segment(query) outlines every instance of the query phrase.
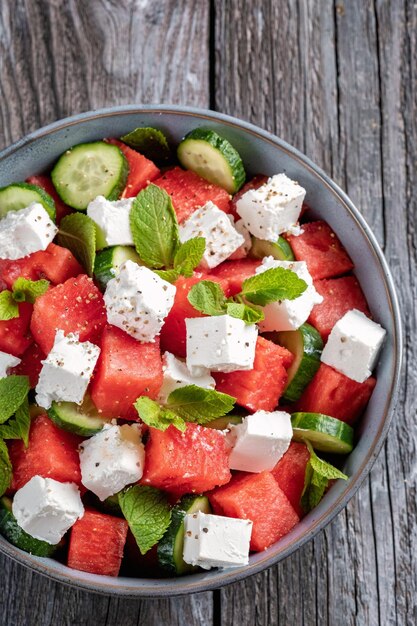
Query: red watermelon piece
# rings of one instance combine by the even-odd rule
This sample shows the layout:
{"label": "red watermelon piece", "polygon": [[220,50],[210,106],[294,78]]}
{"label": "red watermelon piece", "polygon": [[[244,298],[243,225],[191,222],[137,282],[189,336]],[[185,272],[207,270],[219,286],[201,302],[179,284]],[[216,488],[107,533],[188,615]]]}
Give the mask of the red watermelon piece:
{"label": "red watermelon piece", "polygon": [[258,337],[256,347],[254,365],[252,370],[246,371],[238,371],[227,373],[213,373],[216,383],[216,389],[221,392],[229,394],[237,399],[237,403],[251,411],[263,410],[270,411],[275,409],[287,383],[288,378],[287,370],[295,357],[287,349],[272,342],[262,337]]}
{"label": "red watermelon piece", "polygon": [[257,174],[240,189],[233,197],[230,204],[230,213],[237,219],[241,219],[237,211],[237,203],[240,198],[248,191],[253,189],[257,189],[268,181],[268,176]]}
{"label": "red watermelon piece", "polygon": [[149,439],[146,445],[146,451],[144,475],[141,482],[159,488],[174,492],[178,496],[188,493],[202,493],[220,485],[226,484],[231,478],[228,462],[229,451],[226,444],[224,435],[215,429],[205,428],[196,424],[188,423],[184,434],[172,425],[165,432],[154,428],[149,428]]}
{"label": "red watermelon piece", "polygon": [[57,328],[63,330],[65,334],[73,332],[79,334],[79,341],[85,341],[98,342],[106,321],[106,311],[102,294],[87,275],[80,275],[50,289],[36,300],[31,321],[31,330],[34,338],[44,353],[48,354],[52,348]]}
{"label": "red watermelon piece", "polygon": [[223,189],[205,180],[190,170],[184,170],[179,167],[175,167],[166,171],[158,178],[154,180],[154,184],[165,190],[171,197],[173,205],[177,215],[177,220],[180,223],[187,219],[198,208],[204,205],[209,201],[213,202],[218,208],[226,212],[229,212],[230,195]]}
{"label": "red watermelon piece", "polygon": [[322,362],[313,379],[305,389],[301,397],[296,404],[296,411],[315,412],[331,416],[351,424],[362,414],[369,400],[376,383],[376,378],[370,377],[361,384],[349,378]]}
{"label": "red watermelon piece", "polygon": [[323,339],[327,339],[333,327],[340,318],[351,309],[356,309],[363,312],[366,315],[371,316],[365,297],[357,280],[353,275],[339,278],[326,280],[319,280],[314,283],[316,289],[324,299],[321,304],[314,306],[308,321],[312,325],[319,331]]}
{"label": "red watermelon piece", "polygon": [[215,276],[219,279],[222,279],[227,285],[227,294],[229,297],[240,293],[244,280],[254,275],[257,267],[261,266],[261,260],[246,258],[240,260],[230,261],[226,261],[211,271],[209,280],[212,280],[211,276]]}
{"label": "red watermelon piece", "polygon": [[290,502],[299,517],[303,517],[303,510],[300,503],[302,493],[304,488],[305,476],[307,464],[310,458],[310,453],[307,447],[304,443],[291,442],[289,448],[271,472],[280,487]]}
{"label": "red watermelon piece", "polygon": [[327,223],[323,221],[317,221],[308,223],[302,225],[303,234],[296,236],[290,235],[287,237],[297,261],[305,261],[313,280],[317,280],[339,276],[348,272],[353,269],[353,264],[345,249],[336,235]]}
{"label": "red watermelon piece", "polygon": [[141,343],[117,327],[108,325],[104,330],[101,342],[101,351],[96,370],[91,386],[91,397],[98,410],[102,413],[103,417],[118,417],[126,419],[138,419],[137,413],[132,405],[139,396],[145,395],[154,399],[158,394],[163,380],[161,356],[158,337],[154,343]]}
{"label": "red watermelon piece", "polygon": [[82,518],[75,523],[71,530],[67,564],[71,568],[95,574],[111,576],[118,576],[122,560],[128,529],[128,524],[126,520],[91,510],[86,510]]}
{"label": "red watermelon piece", "polygon": [[29,377],[30,385],[32,389],[36,387],[42,367],[42,362],[40,362],[46,358],[46,356],[35,342],[31,344],[21,357],[21,363],[13,368],[10,373],[17,375],[25,375]]}
{"label": "red watermelon piece", "polygon": [[55,205],[56,213],[56,222],[58,226],[62,218],[69,214],[73,212],[73,209],[64,203],[57,193],[53,184],[49,176],[47,175],[37,175],[28,178],[26,182],[30,184],[36,185],[41,188],[47,193],[51,196],[54,201]]}
{"label": "red watermelon piece", "polygon": [[299,517],[286,496],[271,473],[263,472],[256,474],[249,474],[238,472],[232,479],[229,484],[213,491],[209,496],[210,502],[216,514],[236,518],[253,520],[253,527],[250,548],[254,551],[261,551],[266,549],[290,531],[299,521]]}
{"label": "red watermelon piece", "polygon": [[139,192],[160,175],[160,171],[154,163],[138,152],[117,139],[109,139],[108,142],[118,146],[125,156],[129,165],[129,172],[125,188],[121,196],[123,198],[135,197]]}
{"label": "red watermelon piece", "polygon": [[29,303],[23,302],[18,305],[19,311],[19,317],[8,320],[4,320],[0,321],[0,350],[19,357],[26,351],[33,341],[29,328],[33,309],[33,305]]}
{"label": "red watermelon piece", "polygon": [[9,452],[13,470],[13,475],[11,489],[15,491],[21,488],[33,477],[37,475],[51,478],[60,482],[72,482],[81,485],[81,476],[78,449],[81,438],[59,428],[45,415],[40,415],[32,421],[29,438],[29,444],[26,449],[22,440],[14,440],[9,445]]}

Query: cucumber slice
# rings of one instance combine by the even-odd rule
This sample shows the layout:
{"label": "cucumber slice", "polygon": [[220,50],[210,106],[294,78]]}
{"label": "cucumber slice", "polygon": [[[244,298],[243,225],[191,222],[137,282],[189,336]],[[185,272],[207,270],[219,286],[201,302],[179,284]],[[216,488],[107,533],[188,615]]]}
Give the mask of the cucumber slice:
{"label": "cucumber slice", "polygon": [[293,430],[293,440],[300,442],[307,440],[312,444],[313,448],[319,451],[337,454],[347,454],[351,452],[353,448],[353,444],[354,432],[353,428],[346,423],[333,417],[317,413],[304,413],[301,412],[292,414],[291,419]]}
{"label": "cucumber slice", "polygon": [[254,258],[261,259],[268,256],[272,256],[275,259],[283,261],[294,261],[295,259],[290,245],[286,239],[280,236],[276,242],[272,242],[260,239],[256,237],[252,237],[252,246],[250,250],[249,255]]}
{"label": "cucumber slice", "polygon": [[117,200],[125,186],[129,169],[126,158],[117,146],[103,142],[80,144],[66,151],[59,159],[51,173],[51,178],[57,192],[63,201],[74,209],[85,210],[90,202],[100,194],[110,200]]}
{"label": "cucumber slice", "polygon": [[205,513],[211,513],[211,509],[208,498],[200,495],[198,496],[189,495],[183,497],[178,505],[174,506],[171,513],[171,524],[163,537],[159,542],[157,550],[159,565],[165,570],[173,574],[179,575],[194,571],[196,568],[184,562],[183,557],[184,533],[184,519],[185,515],[201,511]]}
{"label": "cucumber slice", "polygon": [[128,260],[130,260],[140,265],[144,265],[133,247],[120,245],[111,247],[99,252],[96,256],[94,268],[94,275],[102,288],[104,289],[111,278],[113,278],[119,274],[121,265]]}
{"label": "cucumber slice", "polygon": [[274,333],[274,340],[280,345],[286,348],[296,356],[288,371],[288,379],[287,386],[283,395],[284,399],[289,402],[294,402],[298,400],[307,384],[309,383],[319,368],[320,362],[320,358],[323,347],[323,342],[318,331],[310,325],[305,323],[298,329],[294,331],[285,331]]}
{"label": "cucumber slice", "polygon": [[40,203],[45,209],[54,222],[56,218],[55,203],[51,196],[38,186],[22,182],[20,183],[15,183],[0,189],[0,218],[2,218],[10,211],[14,211],[26,208],[33,202]]}
{"label": "cucumber slice", "polygon": [[64,430],[83,436],[88,437],[100,432],[105,424],[112,420],[101,418],[91,398],[87,395],[81,406],[71,402],[53,402],[47,412],[50,419],[58,426]]}
{"label": "cucumber slice", "polygon": [[0,499],[0,533],[13,545],[31,554],[42,557],[51,557],[62,544],[51,545],[46,542],[34,538],[24,531],[18,524],[12,512],[12,501],[5,496]]}
{"label": "cucumber slice", "polygon": [[214,131],[199,128],[188,133],[180,143],[177,150],[178,159],[185,168],[193,171],[203,178],[227,190],[230,194],[234,194],[245,182],[246,175],[241,157],[232,145]]}
{"label": "cucumber slice", "polygon": [[227,416],[226,416],[215,419],[210,422],[206,423],[205,426],[206,427],[212,428],[220,430],[224,430],[228,428],[229,424],[236,425],[242,423],[243,419],[243,416],[231,415]]}

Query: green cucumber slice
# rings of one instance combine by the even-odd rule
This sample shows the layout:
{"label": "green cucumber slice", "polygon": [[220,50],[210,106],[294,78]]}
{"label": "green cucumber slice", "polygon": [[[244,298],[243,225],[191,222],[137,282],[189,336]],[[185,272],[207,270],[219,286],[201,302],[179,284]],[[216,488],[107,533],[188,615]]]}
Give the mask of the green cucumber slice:
{"label": "green cucumber slice", "polygon": [[294,261],[295,259],[290,245],[286,239],[279,235],[277,242],[272,242],[260,239],[256,237],[252,237],[252,246],[250,250],[249,255],[254,258],[261,259],[268,256],[271,256],[275,259],[283,261]]}
{"label": "green cucumber slice", "polygon": [[333,417],[317,413],[307,413],[300,412],[292,414],[291,419],[293,430],[293,440],[300,442],[307,440],[312,444],[313,448],[319,451],[337,454],[347,454],[351,452],[353,448],[354,429],[346,423]]}
{"label": "green cucumber slice", "polygon": [[94,271],[94,275],[102,288],[105,288],[109,280],[113,278],[119,274],[121,265],[128,260],[130,260],[140,265],[144,265],[136,251],[133,247],[119,245],[121,246],[114,246],[97,253],[95,261]]}
{"label": "green cucumber slice", "polygon": [[215,419],[205,424],[205,427],[214,428],[214,429],[223,430],[227,429],[230,424],[235,425],[242,423],[243,419],[243,416],[231,415],[226,415],[226,416]]}
{"label": "green cucumber slice", "polygon": [[198,128],[188,133],[180,143],[177,150],[177,155],[180,162],[186,169],[190,169],[203,178],[225,189],[231,194],[237,192],[245,181],[246,175],[241,157],[229,141],[219,135],[215,131]]}
{"label": "green cucumber slice", "polygon": [[62,544],[51,545],[44,541],[34,538],[24,531],[18,524],[12,512],[12,502],[8,497],[4,496],[0,499],[0,533],[13,545],[28,553],[42,557],[51,557]]}
{"label": "green cucumber slice", "polygon": [[196,567],[186,564],[183,559],[184,531],[184,519],[185,515],[201,511],[205,513],[211,513],[211,509],[208,498],[200,495],[196,496],[188,495],[182,498],[178,505],[174,506],[171,512],[171,524],[163,537],[159,542],[157,550],[159,565],[165,570],[173,574],[179,575],[195,571]]}
{"label": "green cucumber slice", "polygon": [[14,211],[26,208],[33,202],[37,202],[42,205],[50,216],[51,220],[55,221],[56,217],[55,203],[51,196],[38,186],[22,182],[20,183],[14,183],[0,189],[0,218],[2,218],[10,211]]}
{"label": "green cucumber slice", "polygon": [[51,173],[51,178],[57,192],[63,201],[74,209],[85,210],[90,202],[100,194],[110,200],[117,200],[125,186],[129,169],[126,158],[117,146],[103,142],[79,144],[68,150],[60,157]]}
{"label": "green cucumber slice", "polygon": [[304,389],[311,380],[319,368],[320,362],[320,358],[323,347],[323,341],[318,331],[310,325],[305,323],[298,329],[294,331],[283,331],[274,333],[274,341],[287,349],[296,356],[288,371],[288,379],[287,386],[283,395],[284,399],[289,402],[296,402],[300,397]]}
{"label": "green cucumber slice", "polygon": [[52,402],[51,406],[47,411],[49,418],[58,426],[64,430],[83,436],[88,437],[100,432],[105,424],[112,420],[101,418],[91,398],[87,395],[81,406],[71,402]]}
{"label": "green cucumber slice", "polygon": [[170,157],[171,153],[167,139],[163,133],[159,130],[151,127],[139,127],[121,137],[121,140],[130,147],[138,151],[146,157],[160,164],[166,164]]}

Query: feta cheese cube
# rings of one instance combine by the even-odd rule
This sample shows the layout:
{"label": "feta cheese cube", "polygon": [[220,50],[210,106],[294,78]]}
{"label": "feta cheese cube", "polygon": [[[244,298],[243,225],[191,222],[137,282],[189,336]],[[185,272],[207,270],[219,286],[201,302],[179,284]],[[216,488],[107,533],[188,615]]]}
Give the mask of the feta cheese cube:
{"label": "feta cheese cube", "polygon": [[314,306],[322,302],[323,298],[315,289],[312,278],[307,268],[307,264],[303,261],[297,262],[279,261],[270,256],[263,259],[262,263],[256,270],[257,275],[269,269],[279,267],[290,270],[296,273],[298,277],[304,280],[307,284],[307,288],[302,295],[293,300],[285,300],[273,302],[263,307],[265,318],[259,325],[261,331],[277,331],[296,330],[307,320]]}
{"label": "feta cheese cube", "polygon": [[136,339],[143,342],[155,342],[155,336],[159,334],[165,319],[173,305],[177,287],[162,279],[156,273],[129,260],[121,266],[119,275],[108,282],[104,296],[109,323],[117,326]]}
{"label": "feta cheese cube", "polygon": [[346,376],[360,383],[364,382],[371,374],[377,360],[386,332],[380,325],[371,320],[360,311],[354,309],[347,312],[335,325],[330,334],[321,356],[321,361],[337,370]]}
{"label": "feta cheese cube", "polygon": [[87,208],[87,215],[95,222],[98,227],[97,240],[98,238],[98,247],[102,247],[118,245],[134,245],[130,225],[130,213],[133,202],[135,198],[130,198],[114,201],[109,201],[103,196],[98,196],[90,202]]}
{"label": "feta cheese cube", "polygon": [[237,370],[249,370],[253,368],[258,330],[255,324],[246,325],[243,320],[226,315],[199,318],[186,318],[186,364],[192,376],[200,376],[202,372],[207,370],[219,372],[229,372]]}
{"label": "feta cheese cube", "polygon": [[235,222],[233,220],[233,216],[229,215],[229,217],[234,225],[235,229],[244,237],[244,243],[228,258],[231,260],[238,260],[246,257],[252,245],[252,240],[249,232],[244,224],[244,220],[240,219]]}
{"label": "feta cheese cube", "polygon": [[265,184],[256,189],[250,189],[237,201],[236,208],[237,212],[242,218],[248,231],[258,238],[275,242],[280,234],[287,231],[298,221],[306,191],[296,182],[287,177],[284,173],[272,176]]}
{"label": "feta cheese cube", "polygon": [[230,430],[226,437],[228,442],[232,447],[229,459],[229,465],[231,469],[249,472],[271,471],[289,447],[292,437],[291,415],[282,411],[268,412],[261,410],[244,418],[241,424],[230,426]]}
{"label": "feta cheese cube", "polygon": [[249,520],[238,519],[198,512],[193,514],[187,514],[184,519],[184,539],[183,558],[186,563],[206,569],[214,567],[226,568],[247,565],[249,561],[249,551],[253,522]]}
{"label": "feta cheese cube", "polygon": [[163,381],[158,398],[159,402],[166,403],[169,395],[176,389],[189,385],[194,385],[208,389],[215,389],[215,380],[210,374],[208,368],[204,373],[202,370],[199,376],[193,376],[188,369],[186,363],[179,359],[169,352],[165,352],[162,359],[163,365]]}
{"label": "feta cheese cube", "polygon": [[38,475],[33,477],[20,489],[16,493],[13,500],[12,511],[19,526],[32,537],[46,542],[52,545],[58,544],[69,529],[80,518],[84,515],[84,509],[78,488],[74,483],[62,483],[50,478],[44,478]]}
{"label": "feta cheese cube", "polygon": [[137,482],[142,477],[145,459],[145,453],[141,438],[140,426],[136,424],[119,426],[106,424],[101,431],[80,445],[80,463],[83,485],[98,496],[103,501],[108,497],[117,493],[127,485]]}
{"label": "feta cheese cube", "polygon": [[179,234],[181,243],[195,237],[204,237],[206,242],[205,250],[200,266],[206,269],[210,269],[215,267],[227,259],[245,242],[244,238],[236,229],[226,213],[209,201],[202,207],[196,210],[179,228]]}
{"label": "feta cheese cube", "polygon": [[46,359],[42,361],[43,365],[36,388],[36,401],[42,408],[49,409],[53,401],[68,401],[81,404],[100,353],[100,348],[89,342],[80,342],[77,334],[71,333],[65,336],[63,330],[57,330],[53,347]]}
{"label": "feta cheese cube", "polygon": [[0,351],[0,379],[7,377],[9,369],[14,367],[18,365],[21,361],[21,359],[10,354]]}
{"label": "feta cheese cube", "polygon": [[14,260],[22,258],[30,254],[41,250],[45,250],[54,238],[58,230],[45,209],[40,203],[33,202],[27,207],[23,209],[15,211],[9,211],[4,218],[0,220],[0,258]]}

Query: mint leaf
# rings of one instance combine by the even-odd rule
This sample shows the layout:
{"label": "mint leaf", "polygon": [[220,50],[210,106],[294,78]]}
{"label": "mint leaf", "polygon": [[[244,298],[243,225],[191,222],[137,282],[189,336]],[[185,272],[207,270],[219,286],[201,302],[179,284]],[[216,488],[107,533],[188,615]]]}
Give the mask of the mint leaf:
{"label": "mint leaf", "polygon": [[311,454],[310,460],[311,466],[314,472],[327,479],[342,479],[347,480],[348,476],[338,469],[329,463],[319,458],[314,452],[310,450]]}
{"label": "mint leaf", "polygon": [[275,301],[282,300],[292,300],[300,296],[307,288],[306,282],[298,277],[293,271],[280,267],[268,269],[264,272],[255,275],[247,279],[243,283],[241,294],[249,301],[255,304],[263,306]]}
{"label": "mint leaf", "polygon": [[169,396],[167,402],[167,407],[185,420],[185,421],[197,423],[202,425],[212,420],[225,415],[233,409],[236,399],[229,395],[217,391],[213,389],[205,389],[192,384],[173,390]]}
{"label": "mint leaf", "polygon": [[192,286],[187,297],[191,305],[197,310],[211,316],[218,315],[222,315],[226,313],[226,298],[219,284],[208,280],[204,280]]}
{"label": "mint leaf", "polygon": [[26,397],[22,404],[16,411],[15,416],[8,421],[4,425],[0,426],[0,438],[7,439],[23,439],[26,448],[28,446],[29,434],[31,421],[30,418],[28,398]]}
{"label": "mint leaf", "polygon": [[175,426],[179,430],[183,432],[185,431],[186,427],[184,420],[172,411],[160,405],[156,402],[145,396],[140,396],[134,404],[140,418],[144,423],[151,427],[164,431],[171,425]]}
{"label": "mint leaf", "polygon": [[342,479],[347,480],[348,476],[329,463],[319,458],[316,454],[310,442],[306,440],[305,442],[310,452],[310,458],[306,468],[304,487],[301,499],[301,507],[307,512],[319,504],[327,488],[330,479]]}
{"label": "mint leaf", "polygon": [[12,467],[11,462],[9,456],[8,449],[4,441],[0,440],[0,496],[2,496],[9,487],[11,483],[12,475]]}
{"label": "mint leaf", "polygon": [[33,304],[35,302],[36,298],[44,294],[47,290],[50,284],[48,280],[43,279],[35,281],[29,280],[20,276],[13,284],[13,297],[16,302],[21,302],[25,301]]}
{"label": "mint leaf", "polygon": [[14,299],[11,291],[5,290],[0,293],[0,321],[6,321],[14,318],[19,317],[19,310],[18,305]]}
{"label": "mint leaf", "polygon": [[161,189],[155,185],[150,184],[138,194],[133,203],[130,215],[130,224],[134,243],[137,251],[143,262],[151,268],[171,267],[176,250],[179,242],[178,225],[175,212],[170,197],[165,190]]}
{"label": "mint leaf", "polygon": [[4,424],[19,408],[24,402],[29,392],[29,380],[27,376],[10,375],[0,380],[0,424]]}
{"label": "mint leaf", "polygon": [[141,554],[146,554],[162,537],[166,531],[170,523],[171,513],[167,495],[163,492],[153,487],[141,485],[136,485],[121,492],[118,497],[120,507],[140,550]]}
{"label": "mint leaf", "polygon": [[181,244],[177,250],[174,257],[174,268],[180,272],[184,277],[191,277],[195,268],[199,265],[203,256],[205,249],[206,240],[202,237],[195,237]]}
{"label": "mint leaf", "polygon": [[142,128],[137,128],[129,133],[121,137],[121,141],[122,141],[148,158],[159,163],[168,161],[171,153],[166,137],[160,130],[150,127],[144,127]]}
{"label": "mint leaf", "polygon": [[171,269],[167,269],[169,270],[153,270],[159,277],[166,281],[171,283],[175,283],[178,278],[179,278],[180,274],[177,270]]}
{"label": "mint leaf", "polygon": [[243,303],[241,303],[232,301],[227,303],[226,310],[227,314],[233,317],[243,320],[245,323],[250,324],[256,323],[261,321],[265,318],[262,310],[255,307],[249,306]]}
{"label": "mint leaf", "polygon": [[96,229],[94,221],[89,217],[82,213],[74,213],[64,217],[61,221],[58,234],[58,244],[70,250],[83,267],[89,276],[93,275],[96,252]]}

